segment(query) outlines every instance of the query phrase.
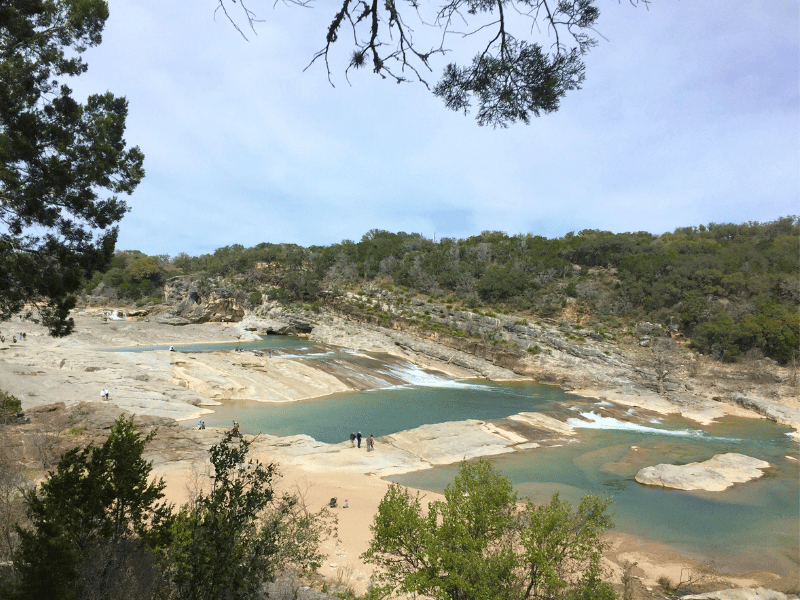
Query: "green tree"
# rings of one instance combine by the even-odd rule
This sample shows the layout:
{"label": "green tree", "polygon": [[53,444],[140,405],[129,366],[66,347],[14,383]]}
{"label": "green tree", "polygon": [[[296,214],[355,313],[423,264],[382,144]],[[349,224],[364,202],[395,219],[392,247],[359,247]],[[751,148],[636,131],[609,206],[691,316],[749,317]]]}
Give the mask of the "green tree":
{"label": "green tree", "polygon": [[0,390],[0,424],[4,423],[16,415],[21,409],[21,402],[17,397],[12,395],[6,391]]}
{"label": "green tree", "polygon": [[131,420],[121,416],[115,423],[103,446],[69,450],[62,456],[55,472],[51,472],[38,491],[34,490],[26,498],[28,516],[32,524],[32,529],[16,528],[21,542],[13,562],[19,576],[18,595],[23,598],[63,599],[101,597],[119,598],[146,597],[159,582],[160,569],[156,553],[168,545],[172,516],[172,509],[162,501],[164,484],[162,480],[150,482],[152,465],[142,457],[145,446],[154,438],[155,430],[143,438]]}
{"label": "green tree", "polygon": [[306,513],[295,496],[286,495],[276,498],[271,484],[277,469],[274,464],[266,465],[247,458],[250,443],[244,439],[234,445],[229,434],[223,441],[211,447],[211,462],[215,470],[212,488],[208,494],[201,494],[189,505],[183,507],[173,526],[173,542],[169,553],[173,571],[173,597],[195,600],[226,598],[230,600],[255,598],[262,583],[271,580],[278,569],[290,563],[305,568],[315,569],[323,563],[318,547],[321,538],[328,530],[323,516]]}
{"label": "green tree", "polygon": [[127,149],[124,137],[127,101],[108,92],[89,96],[85,103],[77,102],[62,78],[81,75],[88,67],[79,54],[98,43],[109,11],[105,0],[3,0],[0,4],[0,320],[5,320],[32,304],[53,336],[68,335],[75,325],[68,315],[75,302],[73,295],[94,270],[103,270],[113,255],[118,223],[128,209],[118,194],[130,194],[143,177],[143,155],[137,147]]}
{"label": "green tree", "polygon": [[426,515],[422,510],[420,498],[393,484],[381,502],[372,528],[373,538],[363,560],[380,567],[378,592],[382,597],[394,593],[409,593],[456,600],[552,600],[573,598],[612,599],[616,598],[609,584],[602,582],[601,554],[604,547],[601,536],[612,524],[606,511],[611,501],[591,496],[585,497],[575,511],[556,494],[549,505],[538,507],[530,503],[520,509],[511,482],[484,460],[462,463],[455,481],[445,489],[445,500],[429,503]]}

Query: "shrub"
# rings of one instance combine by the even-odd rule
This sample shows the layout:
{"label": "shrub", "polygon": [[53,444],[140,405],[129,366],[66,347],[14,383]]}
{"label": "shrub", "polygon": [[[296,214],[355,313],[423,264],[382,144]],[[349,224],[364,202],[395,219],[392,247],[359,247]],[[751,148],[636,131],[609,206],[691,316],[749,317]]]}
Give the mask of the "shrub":
{"label": "shrub", "polygon": [[250,305],[257,306],[261,304],[262,300],[262,293],[259,291],[253,291],[248,298],[248,302]]}
{"label": "shrub", "polygon": [[21,410],[21,401],[16,397],[5,391],[0,391],[0,420],[3,420],[13,416]]}

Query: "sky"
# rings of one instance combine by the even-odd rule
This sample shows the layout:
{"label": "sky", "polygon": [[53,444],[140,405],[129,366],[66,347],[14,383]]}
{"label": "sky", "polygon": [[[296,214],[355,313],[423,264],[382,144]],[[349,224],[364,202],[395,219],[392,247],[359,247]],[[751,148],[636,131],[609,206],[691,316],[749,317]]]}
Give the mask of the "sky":
{"label": "sky", "polygon": [[[305,246],[357,241],[371,229],[419,233],[428,238],[465,238],[489,230],[556,237],[586,229],[664,233],[680,227],[712,223],[767,221],[800,213],[800,17],[797,0],[743,2],[654,0],[646,7],[611,1],[600,2],[599,45],[587,55],[585,85],[562,98],[560,111],[503,129],[477,126],[473,115],[451,112],[419,82],[399,85],[363,69],[344,77],[351,46],[335,44],[330,85],[323,63],[307,66],[322,45],[337,2],[318,2],[314,9],[250,0],[248,5],[263,21],[244,39],[216,9],[216,0],[183,3],[160,0],[109,0],[110,14],[101,45],[84,53],[90,71],[69,83],[78,96],[109,90],[129,101],[126,141],[144,151],[146,177],[127,201],[131,210],[121,222],[117,248],[155,255],[204,254],[228,245],[290,242]],[[434,60],[428,83],[436,83],[447,61],[469,62],[473,52],[455,38],[447,44],[454,53]],[[427,26],[408,19],[422,36]],[[547,45],[548,38],[535,32],[533,39]]]}

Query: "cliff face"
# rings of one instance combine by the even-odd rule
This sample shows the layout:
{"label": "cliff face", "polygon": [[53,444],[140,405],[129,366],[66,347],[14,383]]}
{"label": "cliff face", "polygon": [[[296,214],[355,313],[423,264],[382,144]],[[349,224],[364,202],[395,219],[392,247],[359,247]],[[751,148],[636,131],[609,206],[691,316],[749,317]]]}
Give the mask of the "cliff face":
{"label": "cliff face", "polygon": [[223,287],[212,287],[206,283],[190,277],[173,277],[164,284],[164,303],[173,307],[166,311],[156,316],[155,320],[161,324],[180,325],[214,322],[239,322],[244,316],[245,310],[234,293],[230,289]]}

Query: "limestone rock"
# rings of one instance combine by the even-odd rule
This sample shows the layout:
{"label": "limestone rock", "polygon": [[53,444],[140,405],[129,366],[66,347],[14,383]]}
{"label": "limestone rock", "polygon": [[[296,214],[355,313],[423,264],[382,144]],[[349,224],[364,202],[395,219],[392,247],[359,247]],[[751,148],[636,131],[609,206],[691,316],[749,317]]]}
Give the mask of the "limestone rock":
{"label": "limestone rock", "polygon": [[162,324],[179,325],[213,322],[240,322],[246,312],[239,303],[234,293],[225,288],[219,287],[214,288],[201,285],[199,281],[180,276],[169,279],[164,285],[164,298],[165,304],[170,304],[174,307],[168,311],[157,316],[156,321]]}
{"label": "limestone rock", "polygon": [[312,331],[313,325],[309,318],[303,314],[286,310],[282,306],[274,305],[265,312],[261,312],[257,315],[249,314],[242,320],[242,326],[247,330],[258,331],[263,334],[272,335],[289,335],[306,334]]}
{"label": "limestone rock", "polygon": [[723,491],[734,484],[748,481],[763,476],[762,470],[771,466],[768,462],[736,453],[729,453],[716,455],[707,461],[682,465],[660,464],[656,466],[643,468],[635,476],[636,481],[643,484],[686,490]]}
{"label": "limestone rock", "polygon": [[756,588],[754,589],[730,589],[694,595],[683,596],[683,600],[797,600],[798,596],[794,594],[789,595],[779,592],[762,588]]}
{"label": "limestone rock", "polygon": [[738,405],[763,415],[769,419],[779,423],[791,426],[797,429],[800,428],[800,409],[794,408],[778,402],[761,398],[748,398],[741,394],[737,393],[732,395],[731,400]]}
{"label": "limestone rock", "polygon": [[511,420],[525,423],[533,427],[545,429],[569,436],[575,435],[575,431],[572,426],[548,415],[541,413],[524,412],[507,417]]}

